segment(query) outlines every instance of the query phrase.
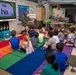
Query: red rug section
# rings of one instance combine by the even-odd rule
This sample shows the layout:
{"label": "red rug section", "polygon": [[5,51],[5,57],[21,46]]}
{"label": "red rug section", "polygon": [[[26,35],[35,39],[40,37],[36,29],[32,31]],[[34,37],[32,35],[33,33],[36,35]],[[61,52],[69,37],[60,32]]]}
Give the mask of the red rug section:
{"label": "red rug section", "polygon": [[[0,48],[4,47],[8,45],[9,45],[9,40],[4,40],[6,41],[0,42]],[[19,40],[23,40],[23,37],[27,34],[19,36],[18,35]]]}

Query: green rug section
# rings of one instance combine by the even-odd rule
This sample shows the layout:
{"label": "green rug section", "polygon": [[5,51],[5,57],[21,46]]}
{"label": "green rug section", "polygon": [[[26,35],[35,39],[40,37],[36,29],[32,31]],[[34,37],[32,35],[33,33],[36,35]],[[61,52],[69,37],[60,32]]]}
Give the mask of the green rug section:
{"label": "green rug section", "polygon": [[5,56],[1,59],[0,60],[0,68],[5,69],[6,69],[11,66],[23,58],[19,57],[18,57],[14,55],[10,54],[9,54]]}
{"label": "green rug section", "polygon": [[11,53],[12,54],[21,58],[25,57],[27,54],[24,52],[19,52],[18,50]]}
{"label": "green rug section", "polygon": [[[70,66],[73,66],[76,61],[76,56],[75,55],[71,55],[69,61]],[[76,65],[75,66],[76,68]]]}

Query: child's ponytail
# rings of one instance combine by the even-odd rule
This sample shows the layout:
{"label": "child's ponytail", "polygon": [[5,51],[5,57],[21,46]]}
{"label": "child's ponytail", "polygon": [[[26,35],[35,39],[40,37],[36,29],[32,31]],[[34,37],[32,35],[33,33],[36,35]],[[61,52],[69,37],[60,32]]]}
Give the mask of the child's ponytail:
{"label": "child's ponytail", "polygon": [[45,54],[45,58],[48,63],[51,64],[52,64],[52,68],[55,69],[56,72],[58,69],[58,65],[55,61],[56,56],[55,55],[53,52],[47,51]]}
{"label": "child's ponytail", "polygon": [[52,65],[52,68],[55,69],[56,72],[58,69],[58,65],[55,61]]}

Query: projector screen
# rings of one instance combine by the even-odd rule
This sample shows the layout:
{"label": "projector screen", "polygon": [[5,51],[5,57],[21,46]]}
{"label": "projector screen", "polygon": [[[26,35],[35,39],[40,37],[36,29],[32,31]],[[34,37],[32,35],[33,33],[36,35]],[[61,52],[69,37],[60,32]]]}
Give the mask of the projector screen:
{"label": "projector screen", "polygon": [[15,19],[16,17],[16,4],[13,2],[0,1],[0,19]]}

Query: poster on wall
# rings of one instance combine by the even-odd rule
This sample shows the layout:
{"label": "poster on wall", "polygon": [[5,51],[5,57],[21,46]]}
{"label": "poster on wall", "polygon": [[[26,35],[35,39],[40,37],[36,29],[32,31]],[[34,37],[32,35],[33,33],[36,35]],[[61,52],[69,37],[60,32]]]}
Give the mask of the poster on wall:
{"label": "poster on wall", "polygon": [[18,15],[18,20],[21,21],[21,19],[25,12],[28,13],[29,13],[29,6],[19,5],[18,6],[18,13],[19,17]]}

